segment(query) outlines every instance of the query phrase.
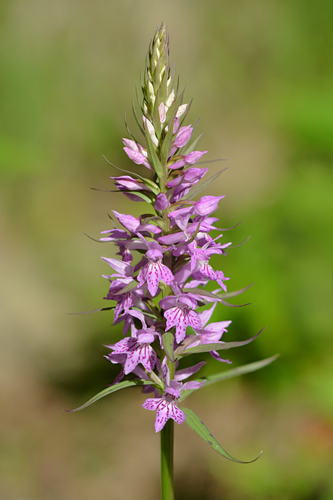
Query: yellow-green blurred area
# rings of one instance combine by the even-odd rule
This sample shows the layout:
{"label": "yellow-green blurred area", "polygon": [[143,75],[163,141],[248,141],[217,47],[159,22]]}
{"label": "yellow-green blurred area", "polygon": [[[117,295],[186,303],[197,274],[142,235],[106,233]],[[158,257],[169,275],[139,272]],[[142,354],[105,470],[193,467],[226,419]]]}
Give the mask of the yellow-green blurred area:
{"label": "yellow-green blurred area", "polygon": [[[186,401],[231,455],[248,461],[264,450],[262,457],[250,466],[230,463],[211,450],[186,424],[176,427],[176,500],[331,500],[333,496],[332,274],[333,180],[333,4],[331,0],[238,0],[122,0],[0,0],[0,93],[1,363],[0,500],[156,500],[159,496],[159,438],[153,430],[154,414],[141,408],[144,398],[139,388],[114,394],[79,413],[65,413],[111,383],[119,370],[102,356],[110,351],[103,346],[121,339],[121,329],[112,326],[112,313],[65,315],[105,307],[108,282],[100,276],[111,272],[100,256],[114,256],[113,246],[92,241],[83,234],[99,239],[100,231],[113,228],[107,215],[112,209],[136,215],[150,210],[146,203],[133,203],[120,194],[89,189],[113,190],[111,177],[120,174],[103,159],[102,155],[123,169],[138,168],[124,155],[121,138],[126,136],[124,111],[132,132],[140,139],[131,111],[149,42],[161,21],[166,21],[170,37],[171,61],[176,63],[182,87],[186,84],[185,103],[194,98],[188,124],[201,117],[194,133],[204,133],[199,146],[208,150],[207,160],[228,160],[209,164],[212,175],[222,168],[229,168],[203,194],[226,195],[220,203],[219,227],[228,228],[242,221],[235,229],[224,232],[223,241],[236,245],[252,235],[247,243],[214,260],[213,265],[230,277],[229,292],[254,282],[254,286],[231,302],[238,305],[251,302],[246,308],[217,307],[213,321],[233,320],[224,341],[243,340],[268,327],[253,344],[226,352],[234,367],[280,353],[278,361],[258,372],[202,389]],[[206,355],[205,375],[229,368]]]}

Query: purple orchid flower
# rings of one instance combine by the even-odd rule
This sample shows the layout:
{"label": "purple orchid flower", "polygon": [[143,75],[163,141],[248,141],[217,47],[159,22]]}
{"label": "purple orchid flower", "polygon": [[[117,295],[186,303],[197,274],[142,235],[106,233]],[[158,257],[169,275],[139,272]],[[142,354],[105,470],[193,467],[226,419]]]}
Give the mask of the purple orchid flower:
{"label": "purple orchid flower", "polygon": [[193,295],[179,292],[176,296],[169,296],[161,299],[160,306],[165,309],[164,315],[167,320],[166,331],[171,330],[169,329],[176,325],[176,331],[175,338],[177,343],[182,342],[185,337],[187,325],[197,329],[202,327],[200,316],[195,310],[197,306],[197,302]]}
{"label": "purple orchid flower", "polygon": [[[227,332],[227,328],[231,323],[231,321],[226,321],[218,322],[207,324],[211,317],[216,306],[216,302],[210,309],[206,310],[199,314],[202,326],[200,329],[194,328],[195,335],[188,336],[186,340],[186,349],[194,347],[205,344],[219,343],[223,344],[224,342],[220,341],[223,333]],[[213,358],[221,362],[231,363],[230,360],[221,358],[218,351],[214,350],[210,352],[210,353]]]}
{"label": "purple orchid flower", "polygon": [[[194,127],[184,124],[189,105],[182,103],[183,93],[179,92],[169,65],[167,36],[164,24],[157,32],[150,48],[141,87],[143,100],[138,102],[141,113],[134,113],[137,124],[144,137],[144,145],[139,144],[132,135],[130,139],[123,139],[125,154],[137,165],[142,165],[154,172],[150,179],[135,173],[113,177],[116,188],[132,200],[146,202],[145,213],[139,216],[112,211],[121,227],[102,232],[100,242],[114,242],[117,258],[102,257],[113,270],[112,275],[103,275],[110,283],[105,299],[115,301],[113,325],[123,324],[124,338],[108,347],[112,350],[106,357],[111,363],[119,365],[121,369],[114,383],[118,383],[126,376],[131,375],[118,389],[133,385],[142,385],[144,393],[154,391],[155,397],[147,399],[142,407],[156,411],[155,430],[159,433],[170,418],[181,425],[186,419],[185,413],[177,406],[183,390],[198,389],[204,382],[183,382],[201,368],[203,362],[189,368],[178,370],[178,362],[184,354],[191,355],[189,348],[206,345],[193,351],[202,351],[214,348],[210,344],[223,344],[222,337],[232,321],[210,322],[217,303],[227,303],[221,299],[228,279],[221,270],[215,270],[211,263],[211,257],[224,255],[231,242],[220,243],[222,229],[217,227],[213,213],[224,196],[203,196],[195,202],[195,195],[217,178],[217,175],[197,186],[209,170],[197,164],[207,151],[195,150],[197,140],[190,143]],[[218,361],[231,362],[221,358],[215,349],[209,353]],[[218,288],[212,292],[205,289],[212,282],[216,282]],[[211,308],[201,311],[209,303]]]}
{"label": "purple orchid flower", "polygon": [[170,380],[170,372],[167,363],[167,358],[165,357],[162,363],[162,372],[165,388],[161,397],[153,398],[148,398],[142,406],[146,409],[152,411],[157,411],[155,422],[155,431],[159,433],[170,418],[180,425],[186,421],[186,417],[183,411],[177,405],[179,399],[182,391],[192,389],[199,389],[205,382],[205,380],[201,382],[192,381],[183,384],[180,380],[184,380],[200,369],[204,363],[200,363],[188,369],[182,370],[180,375],[177,371],[174,380]]}
{"label": "purple orchid flower", "polygon": [[113,354],[122,354],[126,355],[126,360],[124,364],[124,374],[126,375],[132,372],[140,362],[148,372],[152,372],[155,366],[157,357],[156,353],[150,344],[155,340],[155,336],[159,334],[152,328],[144,328],[144,329],[137,331],[136,337],[127,337],[112,345],[106,346],[113,350]]}
{"label": "purple orchid flower", "polygon": [[166,250],[161,247],[156,241],[148,242],[141,236],[141,240],[145,242],[148,249],[146,255],[148,262],[140,271],[138,277],[139,284],[147,283],[148,290],[152,297],[156,295],[158,290],[159,284],[162,280],[165,284],[170,285],[174,280],[174,276],[170,269],[162,263],[163,254]]}
{"label": "purple orchid flower", "polygon": [[135,142],[135,141],[124,138],[123,142],[125,145],[124,150],[128,157],[137,164],[141,165],[142,164],[143,165],[150,170],[153,170],[151,166],[148,161],[148,156],[147,152],[142,146]]}
{"label": "purple orchid flower", "polygon": [[190,140],[193,129],[194,128],[189,125],[187,126],[181,127],[178,131],[175,139],[173,143],[173,146],[171,150],[171,157],[175,152],[176,150],[186,145],[189,140]]}
{"label": "purple orchid flower", "polygon": [[154,234],[160,233],[161,229],[153,224],[141,224],[139,219],[131,215],[122,214],[114,210],[113,212],[117,219],[123,227],[129,231],[134,234],[141,232],[150,232]]}
{"label": "purple orchid flower", "polygon": [[174,157],[175,162],[171,163],[172,160],[169,161],[168,164],[169,169],[173,170],[176,169],[186,166],[193,165],[199,161],[203,155],[207,153],[207,151],[193,151],[186,155],[177,155],[177,157]]}
{"label": "purple orchid flower", "polygon": [[190,168],[180,176],[175,178],[167,184],[167,188],[175,188],[170,199],[170,202],[173,203],[177,202],[189,192],[192,186],[193,186],[208,172],[207,168],[203,169],[199,168]]}
{"label": "purple orchid flower", "polygon": [[189,220],[191,216],[205,216],[209,215],[217,209],[218,203],[224,196],[205,196],[196,202],[188,202],[193,204],[188,207],[177,209],[167,215],[172,219],[173,219],[180,229],[185,230],[187,226]]}
{"label": "purple orchid flower", "polygon": [[115,181],[115,186],[129,198],[133,201],[140,202],[142,201],[142,198],[138,196],[133,193],[129,193],[126,191],[143,191],[149,194],[151,191],[148,187],[139,180],[127,175],[115,177],[109,177]]}

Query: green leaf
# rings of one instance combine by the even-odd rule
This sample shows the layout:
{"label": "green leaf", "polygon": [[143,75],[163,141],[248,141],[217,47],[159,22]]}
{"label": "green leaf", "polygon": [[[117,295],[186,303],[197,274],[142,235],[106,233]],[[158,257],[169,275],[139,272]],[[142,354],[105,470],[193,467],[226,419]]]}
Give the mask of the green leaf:
{"label": "green leaf", "polygon": [[138,127],[143,135],[145,135],[144,132],[144,130],[141,124],[141,123],[138,118],[134,102],[132,102],[132,109],[134,117]]}
{"label": "green leaf", "polygon": [[160,161],[156,152],[155,147],[148,132],[148,128],[146,125],[145,131],[145,135],[147,146],[148,159],[150,164],[160,179],[163,175],[163,167]]}
{"label": "green leaf", "polygon": [[103,155],[102,156],[106,162],[114,168],[120,171],[140,179],[146,184],[147,179],[140,175],[135,172],[129,171],[116,166],[111,162]]}
{"label": "green leaf", "polygon": [[256,371],[270,364],[276,360],[281,354],[274,355],[274,356],[242,366],[216,374],[208,376],[204,385],[206,387],[220,381],[229,379],[237,376]]}
{"label": "green leaf", "polygon": [[187,292],[203,296],[205,296],[216,299],[219,301],[220,299],[217,294],[214,293],[204,289],[199,288],[195,288],[187,287],[189,288],[184,287],[183,290],[183,292]]}
{"label": "green leaf", "polygon": [[192,199],[196,196],[209,185],[213,182],[218,178],[220,174],[226,170],[226,168],[221,170],[217,173],[205,181],[191,189],[182,199]]}
{"label": "green leaf", "polygon": [[140,198],[144,201],[145,201],[150,204],[154,203],[153,202],[152,198],[141,191],[133,191],[127,190],[129,191],[122,190],[124,191],[119,191],[125,194],[129,193],[139,197]]}
{"label": "green leaf", "polygon": [[[195,347],[190,347],[185,350],[186,346],[181,346],[176,349],[175,354],[177,356],[184,356],[197,353],[206,352],[210,352],[216,350],[216,351],[221,350],[225,350],[245,345],[255,340],[266,327],[253,337],[244,341],[240,341],[220,343],[205,344],[199,345]],[[195,340],[195,337],[192,338]]]}
{"label": "green leaf", "polygon": [[111,307],[106,307],[94,310],[89,311],[79,312],[65,313],[68,315],[74,315],[89,314],[97,312],[105,311],[115,309],[116,306],[109,306]]}
{"label": "green leaf", "polygon": [[72,410],[64,410],[70,412],[75,412],[83,409],[89,406],[97,401],[102,398],[112,393],[120,390],[126,388],[139,385],[153,385],[153,382],[149,381],[137,380],[131,381],[122,381],[115,385],[108,387],[95,395],[84,404]]}
{"label": "green leaf", "polygon": [[182,408],[182,410],[185,414],[187,419],[186,422],[200,437],[216,451],[221,455],[229,460],[239,463],[250,463],[255,461],[261,456],[262,452],[254,459],[249,461],[241,461],[232,457],[231,455],[224,450],[211,433],[199,417],[191,410],[187,408]]}
{"label": "green leaf", "polygon": [[[200,288],[193,288],[187,287],[189,288],[184,287],[186,288],[183,288],[183,292],[187,292],[192,293],[199,295],[208,297],[213,298],[217,301],[229,307],[243,307],[250,304],[250,303],[243,304],[239,305],[230,304],[217,294]],[[224,297],[228,294],[223,293],[223,297]],[[235,293],[236,295],[235,291],[230,293]]]}
{"label": "green leaf", "polygon": [[[280,355],[276,354],[274,356],[258,361],[235,368],[211,375],[207,377],[204,385],[200,389],[216,383],[222,381],[242,375],[256,371],[270,364],[276,360]],[[193,392],[199,389],[191,389],[182,392],[182,395],[179,401],[183,401],[187,397]],[[203,379],[199,380],[202,381]]]}
{"label": "green leaf", "polygon": [[252,284],[249,285],[241,289],[231,292],[223,293],[223,298],[231,298],[237,296],[246,291],[251,287],[254,285]]}
{"label": "green leaf", "polygon": [[171,362],[175,362],[174,345],[174,337],[172,333],[168,331],[164,333],[162,337],[163,345],[164,350],[168,358]]}
{"label": "green leaf", "polygon": [[157,195],[158,193],[159,195],[160,190],[156,183],[151,180],[147,178],[142,178],[145,185],[150,188],[153,193]]}
{"label": "green leaf", "polygon": [[162,164],[166,163],[170,153],[172,142],[173,131],[173,127],[172,123],[169,123],[169,127],[162,144],[160,154]]}

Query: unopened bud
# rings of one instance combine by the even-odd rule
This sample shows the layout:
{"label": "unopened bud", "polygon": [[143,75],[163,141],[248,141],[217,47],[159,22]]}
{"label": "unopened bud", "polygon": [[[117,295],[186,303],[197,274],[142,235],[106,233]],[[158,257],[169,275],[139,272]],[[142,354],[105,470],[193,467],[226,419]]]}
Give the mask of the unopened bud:
{"label": "unopened bud", "polygon": [[159,105],[158,109],[159,113],[160,122],[162,125],[165,121],[166,117],[166,109],[164,104],[163,102]]}
{"label": "unopened bud", "polygon": [[156,198],[156,200],[154,206],[155,210],[159,211],[163,210],[167,208],[169,204],[167,197],[164,193],[159,193]]}

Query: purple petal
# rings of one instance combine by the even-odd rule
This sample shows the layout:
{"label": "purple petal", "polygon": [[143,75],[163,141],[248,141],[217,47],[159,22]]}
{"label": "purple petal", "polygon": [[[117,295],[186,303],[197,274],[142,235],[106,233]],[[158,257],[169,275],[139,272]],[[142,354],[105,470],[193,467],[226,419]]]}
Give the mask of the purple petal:
{"label": "purple petal", "polygon": [[183,411],[174,403],[169,403],[172,405],[171,412],[171,417],[176,423],[181,424],[185,422],[186,421],[186,417]]}
{"label": "purple petal", "polygon": [[133,277],[133,267],[129,264],[125,262],[121,261],[117,259],[109,258],[102,257],[102,260],[106,261],[112,268],[123,276]]}
{"label": "purple petal", "polygon": [[197,182],[208,172],[208,168],[196,168],[194,167],[187,170],[184,176],[184,181],[192,184]]}
{"label": "purple petal", "polygon": [[[198,151],[192,151],[192,152],[187,155],[186,155],[184,159],[187,165],[191,165],[196,163],[203,155],[207,153],[207,151],[202,151],[204,152]],[[207,171],[208,171],[208,169],[204,169]]]}
{"label": "purple petal", "polygon": [[183,385],[183,390],[198,389],[207,381],[205,380],[204,380],[200,382],[198,381],[193,381],[187,382],[184,384]]}
{"label": "purple petal", "polygon": [[142,407],[146,409],[152,411],[156,411],[162,401],[162,398],[149,398],[143,403]]}
{"label": "purple petal", "polygon": [[133,151],[133,150],[126,147],[123,147],[124,151],[125,151],[129,158],[137,164],[143,164],[146,160],[146,159],[143,154],[140,153],[136,151]]}
{"label": "purple petal", "polygon": [[218,361],[228,363],[226,364],[231,364],[232,362],[230,360],[221,358],[218,352],[216,351],[211,351],[210,353],[212,357]]}
{"label": "purple petal", "polygon": [[205,361],[202,361],[191,367],[188,367],[177,371],[175,375],[175,380],[177,381],[181,381],[193,375],[193,374],[198,372],[206,363]]}
{"label": "purple petal", "polygon": [[188,313],[188,323],[192,328],[197,329],[201,328],[201,322],[199,314],[197,312],[190,310]]}
{"label": "purple petal", "polygon": [[216,210],[218,206],[218,202],[225,196],[203,196],[199,201],[195,203],[195,211],[197,215],[208,215]]}
{"label": "purple petal", "polygon": [[140,223],[139,219],[138,219],[133,216],[129,214],[129,215],[118,213],[117,211],[113,210],[113,212],[116,217],[120,223],[122,225],[127,229],[132,232],[136,232],[140,225]]}
{"label": "purple petal", "polygon": [[128,353],[126,361],[124,367],[124,371],[125,375],[129,374],[130,373],[135,369],[139,362],[139,354],[138,349],[137,349],[132,352]]}
{"label": "purple petal", "polygon": [[[181,391],[173,387],[172,386],[174,383],[174,381],[171,381],[170,385],[171,385],[171,387],[167,387],[165,390],[163,394],[165,395],[168,394],[172,396],[177,399],[179,399],[181,395]],[[176,384],[179,385],[181,388],[181,384]]]}
{"label": "purple petal", "polygon": [[146,190],[150,189],[146,187],[142,185],[142,183],[138,180],[126,175],[122,176],[114,177],[109,177],[115,181],[115,185],[120,189],[139,190]]}
{"label": "purple petal", "polygon": [[189,140],[191,136],[193,129],[189,124],[188,126],[182,127],[179,130],[173,145],[178,148],[183,147]]}
{"label": "purple petal", "polygon": [[169,169],[175,169],[183,167],[186,164],[184,159],[181,159],[170,165],[169,164]]}
{"label": "purple petal", "polygon": [[155,366],[157,358],[157,356],[153,348],[149,345],[145,344],[140,348],[139,357],[139,362],[145,367],[148,372],[152,372]]}

